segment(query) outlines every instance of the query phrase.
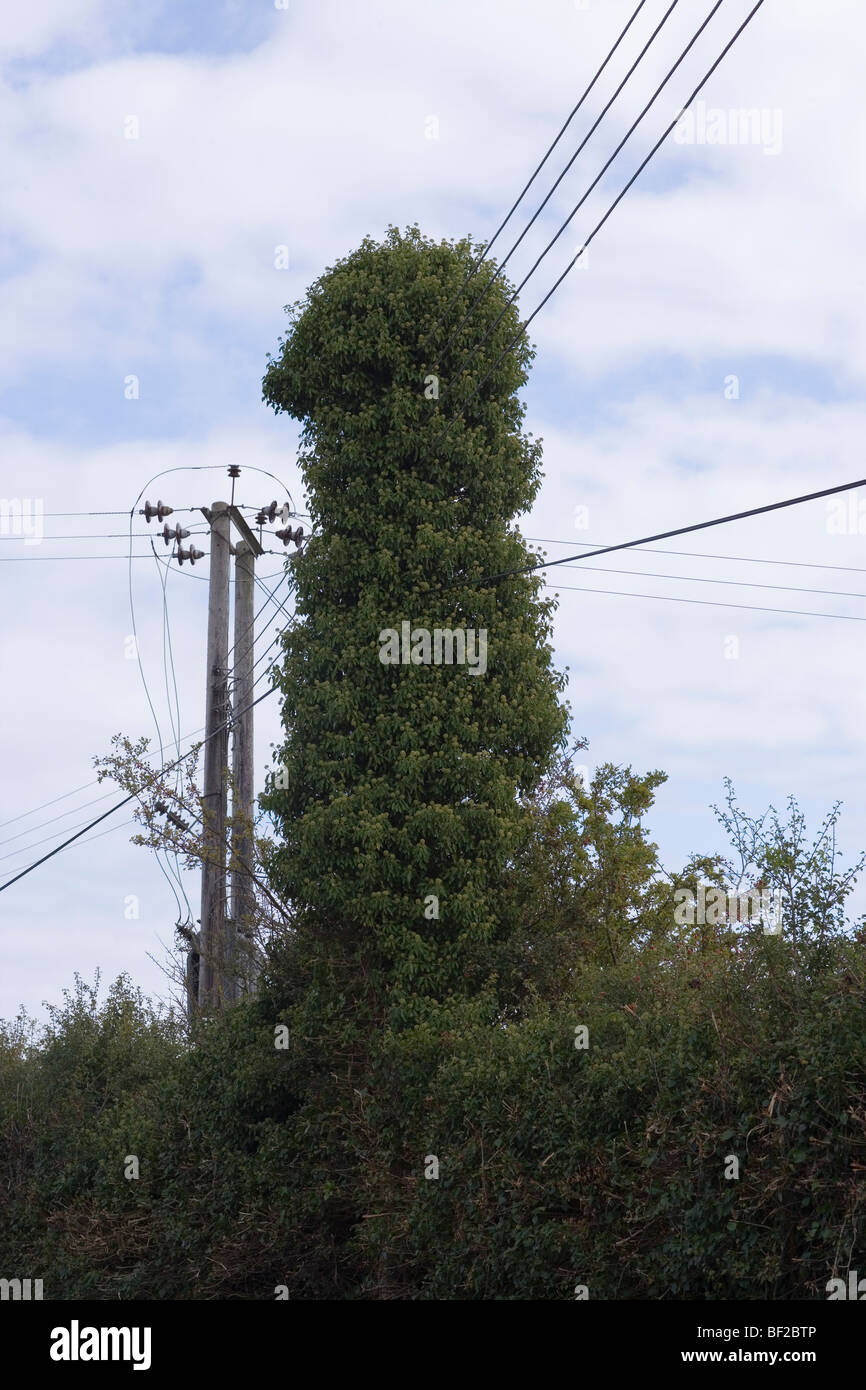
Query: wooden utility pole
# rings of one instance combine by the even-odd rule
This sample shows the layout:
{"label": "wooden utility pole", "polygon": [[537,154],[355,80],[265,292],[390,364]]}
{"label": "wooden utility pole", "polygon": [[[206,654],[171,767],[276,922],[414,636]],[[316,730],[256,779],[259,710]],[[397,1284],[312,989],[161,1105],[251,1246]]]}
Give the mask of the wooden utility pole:
{"label": "wooden utility pole", "polygon": [[255,902],[251,872],[253,861],[254,751],[253,670],[255,557],[260,548],[240,540],[236,546],[234,607],[233,730],[232,764],[231,905],[228,940],[230,960],[228,997],[235,1000],[240,996],[242,980],[248,987],[252,982],[254,955],[253,931]]}
{"label": "wooden utility pole", "polygon": [[[239,998],[242,987],[254,988],[256,975],[253,810],[254,805],[253,676],[255,558],[263,554],[262,528],[279,515],[284,528],[273,533],[285,548],[291,541],[300,550],[304,528],[287,528],[291,508],[273,501],[257,513],[258,539],[234,498],[235,481],[241,474],[240,466],[232,463],[227,470],[232,483],[231,503],[219,501],[200,509],[209,525],[211,539],[207,641],[206,704],[202,806],[203,834],[200,933],[178,923],[178,931],[189,941],[185,977],[188,1015],[191,1022],[197,1011],[217,1009]],[[231,919],[227,912],[226,857],[228,744],[230,727],[233,731],[232,768],[234,786],[231,843]],[[231,553],[236,555],[235,575],[233,720],[230,716],[228,693],[229,570]],[[187,550],[180,543],[191,534],[177,523],[172,531],[166,521],[161,535],[166,545],[173,541],[177,544],[171,558],[192,565],[205,556],[192,542]],[[162,522],[174,509],[159,500],[155,507],[148,500],[140,511],[148,523],[155,517]],[[159,803],[155,807],[182,829],[190,827]],[[240,536],[236,548],[230,541],[232,525]]]}
{"label": "wooden utility pole", "polygon": [[227,693],[230,527],[229,504],[219,501],[210,510],[211,533],[207,649],[207,684],[204,759],[203,810],[204,833],[201,900],[201,957],[199,970],[198,1003],[204,1009],[220,1007],[225,1000],[226,892],[225,862],[226,856],[226,772],[228,757],[228,706]]}
{"label": "wooden utility pole", "polygon": [[[200,508],[210,527],[210,572],[207,647],[207,683],[203,789],[203,828],[201,907],[201,932],[192,936],[186,975],[188,1013],[218,1008],[239,998],[242,980],[250,987],[254,982],[255,955],[252,942],[255,903],[252,866],[254,854],[253,817],[254,796],[253,673],[255,559],[265,550],[235,503],[215,502],[211,508]],[[234,632],[234,722],[229,718],[228,679],[229,576],[230,554],[236,554]],[[234,786],[231,843],[231,918],[227,911],[226,858],[228,743],[230,724],[233,728],[232,770]],[[260,527],[276,518],[278,507],[274,501],[255,518]],[[275,532],[285,547],[292,539],[299,548],[303,530]],[[203,557],[191,547],[189,554],[178,549],[179,563]],[[156,509],[147,504],[146,511],[161,518],[172,510],[160,503]],[[232,464],[228,474],[233,480],[240,475],[240,467]],[[230,541],[232,525],[240,537],[236,548]],[[284,523],[290,514],[287,505],[279,513]],[[164,540],[171,538],[166,524]]]}

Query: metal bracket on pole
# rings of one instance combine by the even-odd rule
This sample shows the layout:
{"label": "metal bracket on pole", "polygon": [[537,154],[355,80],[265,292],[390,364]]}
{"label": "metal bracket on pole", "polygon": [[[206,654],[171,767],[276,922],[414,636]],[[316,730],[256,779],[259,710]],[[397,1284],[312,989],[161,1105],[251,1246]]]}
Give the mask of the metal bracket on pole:
{"label": "metal bracket on pole", "polygon": [[236,506],[230,506],[228,510],[231,518],[238,529],[242,538],[256,557],[263,555],[265,551],[240,511]]}
{"label": "metal bracket on pole", "polygon": [[[228,514],[240,533],[242,538],[256,557],[260,556],[266,553],[237,506],[229,505],[227,509]],[[203,506],[200,510],[210,525],[212,525],[212,516],[211,509]],[[230,545],[231,553],[236,554],[236,546]]]}

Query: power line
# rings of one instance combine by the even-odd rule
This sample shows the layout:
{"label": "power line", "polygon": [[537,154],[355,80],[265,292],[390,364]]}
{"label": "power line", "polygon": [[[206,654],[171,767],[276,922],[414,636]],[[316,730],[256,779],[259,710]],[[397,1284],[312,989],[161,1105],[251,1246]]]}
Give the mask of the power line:
{"label": "power line", "polygon": [[[131,557],[129,554],[95,555],[84,556],[78,555],[60,555],[36,554],[32,549],[30,554],[22,556],[0,556],[0,563],[21,562],[34,560],[51,561],[113,560],[122,560],[128,562],[130,558],[137,560],[154,558],[152,553],[134,553]],[[276,550],[265,550],[263,553],[286,557],[283,552]],[[166,559],[158,554],[156,557],[161,564],[166,564]],[[203,576],[192,574],[193,578],[202,579]],[[196,531],[189,534],[203,534],[203,532]],[[263,578],[274,578],[272,574]],[[44,539],[55,539],[48,537]]]}
{"label": "power line", "polygon": [[[186,568],[179,566],[175,567],[176,572],[190,578],[203,582],[208,583],[207,576],[195,573],[191,565]],[[167,571],[171,566],[170,562],[171,556],[167,557],[156,554],[156,558],[159,564],[164,566]]]}
{"label": "power line", "polygon": [[[295,615],[289,613],[285,606],[285,602],[281,600],[276,600],[274,596],[276,592],[281,586],[284,579],[289,578],[288,572],[284,572],[283,576],[266,597],[266,601],[259,610],[260,614],[267,605],[268,601],[273,600],[275,604],[275,611],[258,636],[263,636],[267,629],[281,611],[290,623],[296,621]],[[256,577],[257,587],[264,588],[262,582]]]}
{"label": "power line", "polygon": [[[163,661],[165,688],[170,721],[178,755],[180,755],[180,729],[181,719],[179,705],[179,696],[171,636],[171,630],[167,599],[167,582],[171,566],[160,567],[157,562],[157,572],[161,580],[163,600]],[[183,896],[187,912],[187,922],[193,922],[193,911],[184,884],[176,849],[173,853],[174,863],[173,878],[177,883]],[[175,794],[179,791],[181,773],[179,767],[175,772]],[[169,686],[169,668],[171,675],[174,697],[175,712],[173,716],[171,693]],[[156,562],[160,561],[152,538],[151,546]],[[181,566],[176,566],[178,573]]]}
{"label": "power line", "polygon": [[[105,799],[113,793],[107,792],[102,795],[62,813],[12,836],[0,842],[0,847],[7,845],[16,839],[24,837],[57,821],[84,809]],[[8,824],[25,816],[35,814],[35,810],[13,818],[9,821],[2,824]],[[96,781],[87,784],[83,787],[76,790],[84,790],[98,783],[97,779]],[[69,796],[76,794],[75,792],[71,792],[64,795]],[[60,830],[57,834],[65,833]],[[36,811],[43,808],[36,807]],[[46,805],[54,804],[50,802]]]}
{"label": "power line", "polygon": [[[99,784],[102,779],[98,777],[89,782],[56,798],[0,823],[0,828],[36,814],[60,801]],[[26,834],[32,833],[57,820],[76,813],[110,796],[112,792],[107,792],[46,821],[41,822],[21,833]],[[163,744],[157,748],[149,751],[143,757],[150,758],[161,755],[163,748]],[[203,731],[203,726],[186,734],[183,738],[193,738]],[[14,836],[0,844],[9,844],[13,838],[20,838],[20,836]],[[58,834],[66,832],[59,831]]]}
{"label": "power line", "polygon": [[[125,516],[130,514],[125,510],[93,511],[41,512],[42,516],[56,517]],[[222,471],[223,464],[213,465],[183,465],[164,470],[150,479],[146,487],[151,486],[153,482],[169,473],[181,471]],[[245,471],[259,473],[275,481],[286,493],[292,503],[291,495],[285,484],[272,472],[250,465],[243,465]],[[199,505],[189,507],[174,507],[173,512],[192,512],[201,510]],[[257,510],[250,503],[246,509]],[[292,513],[298,515],[305,515],[302,513]]]}
{"label": "power line", "polygon": [[463,404],[436,441],[437,447],[447,435],[457,420],[462,418],[467,407],[479,392],[503,359],[520,340],[529,325],[550,299],[581,257],[678,123],[684,111],[690,106],[765,1],[758,0],[753,8],[688,99],[683,109],[668,126],[585,241],[583,245],[530,316],[523,322],[518,333],[505,348]]}
{"label": "power line", "polygon": [[568,117],[509,211],[486,245],[482,254],[467,274],[462,284],[427,336],[429,337],[434,333],[450,312],[454,304],[466,288],[489,254],[491,249],[571,123],[574,117],[581,108],[630,29],[647,0],[639,0],[638,5]]}
{"label": "power line", "polygon": [[[268,591],[259,576],[254,575],[255,584],[265,593],[265,600],[254,614],[252,619],[243,635],[243,640],[246,641],[250,628],[254,628],[255,624],[270,602],[275,602],[276,610],[263,629],[257,634],[255,641],[259,641],[270,624],[281,610],[286,612],[282,604],[274,598],[276,593],[288,576],[287,572],[283,570],[272,590]],[[228,651],[229,658],[233,654],[235,647],[234,641]],[[287,618],[292,616],[286,613]]]}
{"label": "power line", "polygon": [[[33,826],[22,832],[0,843],[0,847],[5,847],[15,839],[35,833],[58,820],[81,811],[92,805],[101,801],[114,794],[113,790],[75,807],[59,816]],[[81,821],[76,825],[57,830],[37,841],[29,843],[0,857],[3,861],[21,854],[28,854],[39,846],[82,826],[86,826],[89,821]]]}
{"label": "power line", "polygon": [[[271,650],[280,640],[283,634],[281,631],[272,640],[267,647],[259,656],[255,661],[253,669],[266,657]],[[263,678],[268,674],[271,668],[269,667],[262,671],[253,683],[253,687]]]}
{"label": "power line", "polygon": [[79,844],[88,844],[107,834],[115,832],[120,829],[136,824],[135,818],[130,818],[129,820],[110,827],[94,835],[80,841]]}
{"label": "power line", "polygon": [[[283,916],[287,915],[285,906],[276,898],[242,857],[237,856],[237,861],[240,867],[257,885],[273,905],[277,907]],[[203,826],[204,822],[202,815],[194,810],[185,803],[181,797],[175,794],[175,799],[186,813]],[[225,846],[230,849],[232,854],[238,853],[230,846],[230,834],[226,834]],[[205,857],[188,848],[186,852],[203,861]],[[259,859],[261,864],[261,855]]]}
{"label": "power line", "polygon": [[152,555],[148,553],[136,554],[97,555],[83,556],[47,555],[31,553],[30,555],[12,557],[0,556],[0,563],[22,562],[36,560],[49,561],[122,560],[127,562],[131,559],[139,560],[143,559],[152,560]]}
{"label": "power line", "polygon": [[[160,751],[164,746],[160,726],[145,674],[139,648],[132,583],[133,533],[133,523],[136,509],[146,490],[155,479],[150,479],[138,495],[129,513],[128,535],[129,539],[128,574],[128,592],[133,639],[136,661],[147,701],[155,725]],[[181,903],[172,879],[171,869],[163,864],[158,850],[155,850],[155,860],[175,899],[179,922],[182,912]],[[175,879],[183,891],[179,868]],[[155,556],[155,550],[151,539],[151,551]],[[161,773],[164,767],[164,759],[161,759]],[[165,582],[167,582],[168,568],[165,572]]]}
{"label": "power line", "polygon": [[[758,588],[789,592],[843,597],[855,599],[866,599],[866,593],[856,593],[849,591],[832,591],[820,588],[770,584],[753,581],[740,581],[702,576],[674,575],[649,571],[622,570],[613,568],[592,566],[591,573],[608,573],[620,575],[631,575],[694,583],[727,585],[739,587]],[[568,564],[564,567],[571,569],[580,569],[579,565]]]}
{"label": "power line", "polygon": [[[96,778],[89,782],[38,805],[27,812],[21,813],[0,823],[0,829],[21,820],[35,815],[61,801],[99,784],[100,779]],[[0,841],[0,846],[10,843],[15,839],[33,833],[58,820],[74,814],[110,796],[112,792],[107,792],[95,798],[36,825],[4,841]],[[269,600],[279,586],[279,582],[255,615],[257,619],[265,609]],[[160,756],[165,746],[161,744],[158,748],[148,752],[145,756],[149,757]],[[202,727],[181,736],[181,739],[191,739],[203,731]],[[281,603],[273,617],[281,610],[291,622],[295,621],[293,615],[289,615]],[[273,640],[257,660],[255,664],[272,649],[277,639]],[[255,642],[260,642],[270,623],[256,635]],[[289,576],[283,571],[280,577],[280,583]],[[257,582],[264,591],[264,585],[257,576]],[[156,556],[162,564],[162,557]],[[58,834],[66,833],[59,830]]]}
{"label": "power line", "polygon": [[[0,862],[4,861],[17,855],[26,854],[43,844],[57,838],[58,835],[64,834],[70,829],[74,830],[80,828],[83,824],[85,827],[91,824],[90,819],[80,822],[76,826],[68,827],[63,831],[56,831],[36,841],[0,856]],[[33,832],[21,832],[26,835]],[[4,844],[9,843],[7,840]]]}
{"label": "power line", "polygon": [[[866,573],[866,568],[860,567],[820,564],[822,563],[774,559],[767,557],[753,557],[661,549],[644,550],[640,547],[634,547],[636,552],[658,555],[670,555],[675,556],[783,566],[813,568],[843,572]],[[541,538],[528,536],[523,539],[534,544],[544,544],[567,545],[579,544],[590,550],[594,547],[589,543],[579,543],[574,541],[554,538]]]}
{"label": "power line", "polygon": [[105,835],[136,824],[134,817],[128,820],[111,826],[105,830],[101,831],[94,835],[76,841],[76,846],[88,844],[104,836]]}
{"label": "power line", "polygon": [[[636,59],[547,194],[519,236],[465,313],[463,318],[445,344],[442,353],[447,351],[478,305],[486,296],[518,248],[630,79],[666,23],[679,1],[673,0]],[[716,0],[714,8],[666,77],[649,104],[639,117],[558,233],[539,258],[502,312],[504,314],[562,232],[588,197],[651,106],[656,97],[675,71],[723,1]],[[461,370],[461,375],[502,317],[501,313]]]}
{"label": "power line", "polygon": [[[49,840],[55,838],[57,834],[64,834],[64,831],[57,831],[41,840],[30,844],[8,854],[0,857],[0,861],[19,854],[24,854],[44,843]],[[269,592],[266,590],[264,584],[257,580],[259,586],[266,594],[265,602],[261,606],[255,616],[257,618],[274,598],[274,594],[286,577],[286,572],[283,572],[273,590]],[[86,806],[94,804],[99,801],[105,799],[105,795],[111,794],[107,792],[104,796],[98,797],[80,807],[76,807],[44,823],[46,825],[64,817],[75,813],[75,811],[85,809]],[[154,775],[157,776],[164,775],[164,772],[173,769],[179,769],[179,766],[183,759],[181,755],[174,763],[166,766],[163,759],[161,767]],[[256,664],[266,656],[279,639],[281,634],[278,634],[269,644],[260,655],[255,664]],[[177,876],[177,880],[186,900],[189,915],[191,916],[191,908],[180,875],[179,865],[178,864]],[[288,614],[282,603],[278,603],[277,609],[270,621],[272,622],[281,610],[289,620],[290,623],[294,621],[292,615]],[[160,729],[157,721],[157,735],[160,741],[158,749],[153,751],[161,757],[165,746],[162,741]],[[20,838],[25,835],[28,835],[43,827],[38,825],[32,827],[18,835],[11,838]],[[36,814],[37,810],[44,809],[46,804],[47,806],[55,803],[49,802],[40,807],[36,807],[33,811],[27,813],[23,813],[23,816],[12,818],[12,820],[20,819],[24,816]],[[74,795],[78,791],[88,789],[86,787],[97,784],[93,782],[64,795]],[[175,736],[174,741],[180,753],[179,744],[180,736],[177,734],[173,724],[172,731]],[[269,622],[259,635],[254,640],[259,641],[270,624]],[[83,823],[85,831],[90,825],[98,823],[99,817],[94,823],[89,821]],[[199,729],[184,737],[189,738],[203,731]],[[260,679],[269,673],[265,670],[260,675],[254,684],[257,684]],[[157,861],[164,875],[166,871],[159,859],[157,853]],[[232,720],[235,716],[231,714],[226,726],[230,726]],[[66,843],[70,843],[78,837],[73,835]],[[55,798],[55,801],[63,799],[63,797]],[[62,845],[57,847],[58,850],[64,847]],[[175,793],[177,796],[177,786],[175,786]],[[12,823],[12,821],[2,823],[7,824]],[[157,556],[158,559],[162,557]],[[9,843],[10,841],[4,842]]]}
{"label": "power line", "polygon": [[[107,516],[124,516],[128,515],[127,511],[88,511],[41,513],[42,516],[54,517]],[[195,508],[175,508],[174,511],[189,511],[196,510]]]}
{"label": "power line", "polygon": [[[52,542],[62,540],[91,540],[120,539],[128,542],[129,537],[128,532],[122,533],[70,533],[43,535],[37,538],[29,538],[34,543]],[[186,528],[190,536],[209,535],[209,527],[204,525]],[[27,538],[22,535],[0,534],[0,541],[16,542],[23,543]],[[154,531],[134,532],[133,539],[144,539],[154,542]],[[277,532],[265,529],[264,534],[270,536],[276,536]],[[172,508],[172,511],[185,510]],[[85,557],[68,557],[72,558],[87,558]]]}
{"label": "power line", "polygon": [[[186,754],[175,762],[162,765],[154,777],[147,779],[140,790],[131,793],[54,849],[7,881],[0,885],[0,892],[11,886],[86,833],[87,829],[92,828],[131,801],[138,799],[141,791],[158,780],[167,771],[173,770],[177,763],[182,761]],[[252,708],[273,693],[275,687],[271,687],[260,695],[241,711],[235,712],[234,718]],[[227,720],[202,741],[207,742],[209,738],[219,735],[230,726],[231,720]]]}
{"label": "power line", "polygon": [[[490,576],[485,576],[475,581],[465,580],[460,583],[483,584],[493,583],[512,576],[567,564],[573,561],[583,561],[618,551],[637,548],[653,542],[765,514],[854,489],[866,485],[866,478],[739,512],[704,522],[677,528],[633,541],[599,548],[582,555],[570,555],[557,560],[547,560],[519,567]],[[450,589],[459,586],[451,583],[445,588]]]}
{"label": "power line", "polygon": [[[77,539],[97,540],[116,539],[128,540],[128,532],[122,533],[89,533],[59,534],[45,535],[38,538],[40,544],[44,541],[51,541]],[[153,531],[134,533],[134,539],[153,539]],[[20,541],[24,539],[22,536],[2,534],[0,540],[13,541]],[[190,529],[190,534],[205,534],[209,529],[205,526]]]}
{"label": "power line", "polygon": [[[159,576],[161,584],[163,600],[163,660],[166,698],[175,746],[179,755],[180,731],[180,719],[178,686],[171,639],[171,631],[167,600],[167,582],[171,567],[165,566]],[[169,667],[171,673],[175,710],[172,715],[171,694],[169,686]],[[154,558],[158,563],[159,557],[151,540]]]}
{"label": "power line", "polygon": [[[190,568],[182,568],[178,567],[177,572],[181,574],[186,578],[190,578],[208,583],[207,577],[196,573]],[[265,581],[286,575],[286,570],[276,572],[256,577]],[[264,554],[280,556],[284,558],[294,559],[294,556],[286,557],[284,552],[279,551],[263,550]],[[170,559],[157,555],[159,563],[166,566],[170,565]]]}
{"label": "power line", "polygon": [[[87,790],[92,786],[98,784],[98,779],[94,779],[90,782],[50,800],[25,813],[21,813],[3,822],[0,822],[0,828],[18,821],[31,815],[37,814],[41,810],[46,809],[60,801],[68,798],[83,790]],[[94,798],[94,801],[83,804],[86,806],[106,798],[102,797]],[[62,813],[62,815],[67,815],[73,813],[73,811]],[[76,809],[84,809],[84,807],[73,808]],[[52,819],[60,819],[60,816]],[[52,822],[49,821],[44,824]]]}
{"label": "power line", "polygon": [[[695,599],[678,596],[639,593],[628,591],[616,591],[585,586],[564,586],[556,586],[558,591],[591,592],[616,596],[641,598],[727,608],[744,609],[761,612],[783,614],[793,616],[803,616],[865,622],[866,618],[852,615],[820,613],[812,611],[765,607],[754,605]],[[553,587],[552,581],[542,580],[546,587]]]}

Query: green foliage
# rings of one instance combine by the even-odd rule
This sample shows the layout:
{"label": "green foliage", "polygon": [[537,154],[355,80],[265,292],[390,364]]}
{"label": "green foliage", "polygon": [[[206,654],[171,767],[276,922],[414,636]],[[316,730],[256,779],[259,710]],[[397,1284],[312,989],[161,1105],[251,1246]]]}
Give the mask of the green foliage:
{"label": "green foliage", "polygon": [[[412,1184],[392,1186],[388,1220],[380,1223],[374,1238],[402,1274],[401,1297],[569,1299],[576,1284],[587,1284],[592,1298],[822,1298],[827,1278],[863,1256],[861,1171],[866,1145],[863,1076],[866,1049],[861,1021],[866,989],[863,948],[838,945],[834,969],[818,983],[777,994],[771,960],[781,943],[756,939],[741,956],[652,960],[650,953],[583,973],[567,1008],[542,1008],[516,1026],[416,1043],[414,1065],[426,1079],[426,1102],[391,1133],[393,1172],[409,1148],[439,1155],[440,1182],[423,1181],[418,1156]],[[727,1155],[739,1156],[740,1179],[724,1178]],[[589,1047],[575,1049],[574,1026],[588,1027]],[[411,1070],[412,1060],[401,1047],[400,1073]]]}
{"label": "green foliage", "polygon": [[787,801],[787,821],[783,821],[773,805],[760,817],[750,816],[738,805],[732,781],[725,779],[726,799],[725,809],[714,807],[718,821],[726,831],[735,855],[720,864],[737,888],[748,880],[779,898],[784,934],[799,943],[810,942],[819,952],[841,932],[845,923],[845,903],[866,863],[866,851],[844,872],[840,866],[842,855],[835,842],[841,803],[836,803],[825,817],[812,843],[808,842],[805,816],[793,795]]}
{"label": "green foliage", "polygon": [[643,819],[652,804],[656,788],[667,779],[660,771],[641,776],[609,764],[600,765],[587,786],[576,773],[568,756],[557,757],[531,797],[522,798],[527,814],[524,835],[507,878],[507,891],[521,928],[514,936],[514,974],[533,995],[553,1002],[569,992],[576,972],[600,960],[615,964],[639,932],[650,933],[656,919],[670,925],[671,888],[658,882],[657,847],[649,840]]}
{"label": "green foliage", "polygon": [[[368,240],[314,283],[264,381],[265,400],[305,421],[301,461],[316,531],[293,566],[298,621],[284,636],[285,659],[278,673],[287,741],[278,756],[283,770],[262,801],[278,823],[281,841],[268,866],[279,891],[297,909],[295,967],[316,983],[316,1009],[349,998],[358,1021],[412,1023],[456,996],[475,996],[488,1015],[506,984],[494,978],[511,925],[499,910],[499,883],[520,839],[524,817],[517,793],[531,791],[564,738],[567,715],[557,699],[564,682],[550,667],[550,601],[539,598],[540,580],[527,574],[483,580],[519,568],[533,558],[509,522],[531,504],[539,484],[539,446],[519,434],[522,409],[516,396],[532,353],[523,339],[503,358],[459,422],[444,433],[464,393],[475,389],[520,328],[513,306],[493,328],[506,302],[507,282],[498,279],[441,362],[430,343],[442,342],[493,270],[489,267],[461,293],[473,253],[470,243],[435,245],[411,228],[404,236],[392,229],[383,245]],[[461,665],[386,665],[379,660],[381,631],[414,628],[487,631],[487,674],[473,676]],[[449,391],[469,348],[490,327],[492,334],[465,377]],[[431,375],[438,377],[446,410],[425,391]],[[440,899],[439,918],[424,916],[430,895]],[[446,330],[435,324],[456,294]]]}
{"label": "green foliage", "polygon": [[[9,1197],[0,1245],[0,1261],[10,1268],[49,1269],[54,1297],[99,1296],[101,1267],[108,1257],[112,1266],[112,1289],[125,1285],[119,1271],[129,1235],[140,1223],[146,1227],[152,1194],[149,1181],[127,1182],[122,1175],[127,1154],[143,1155],[147,1141],[157,1142],[162,1083],[183,1055],[183,1026],[175,1015],[154,1010],[125,977],[118,978],[100,1003],[97,978],[90,986],[77,977],[74,990],[65,992],[63,1006],[49,1006],[47,1026],[39,1027],[23,1013],[14,1024],[0,1027],[0,1174]],[[118,1226],[107,1244],[102,1226],[113,1219]]]}
{"label": "green foliage", "polygon": [[[771,937],[746,936],[737,949],[645,946],[587,965],[554,1007],[538,999],[517,1023],[479,1025],[469,1001],[453,1002],[449,1016],[383,1034],[371,1048],[362,1074],[332,1074],[311,1095],[305,1038],[275,1050],[273,999],[241,1006],[204,1026],[192,1049],[180,1051],[170,1020],[158,1020],[120,983],[103,1009],[67,1006],[42,1046],[20,1026],[5,1030],[0,1057],[0,1160],[5,1192],[0,1264],[46,1279],[46,1297],[270,1299],[283,1283],[295,1299],[570,1299],[582,1283],[596,1299],[824,1298],[827,1279],[864,1264],[862,1172],[866,1169],[866,1033],[866,948],[838,937],[819,977],[788,968],[801,948]],[[141,1180],[123,1178],[124,1157],[140,1158]],[[741,1161],[738,1181],[723,1176],[730,1154]],[[439,1179],[424,1178],[429,1156],[438,1157]],[[575,1047],[578,1027],[588,1028],[588,1047]]]}

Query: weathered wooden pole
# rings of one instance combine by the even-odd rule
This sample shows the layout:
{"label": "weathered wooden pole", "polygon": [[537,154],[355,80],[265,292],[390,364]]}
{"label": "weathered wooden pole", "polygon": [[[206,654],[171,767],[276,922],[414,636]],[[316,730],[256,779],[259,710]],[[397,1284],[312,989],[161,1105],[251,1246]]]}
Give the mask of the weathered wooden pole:
{"label": "weathered wooden pole", "polygon": [[227,694],[230,528],[228,503],[214,502],[210,512],[211,529],[207,655],[207,682],[204,761],[203,808],[204,833],[201,898],[201,956],[199,972],[198,1002],[201,1009],[220,1008],[225,999],[226,889],[226,773],[228,758],[228,705]]}
{"label": "weathered wooden pole", "polygon": [[231,851],[231,919],[228,925],[230,998],[238,999],[243,981],[248,985],[252,982],[254,913],[255,902],[252,872],[254,853],[253,830],[254,795],[254,743],[253,674],[255,554],[250,544],[240,540],[236,546],[234,609],[234,632],[232,781],[233,785]]}

